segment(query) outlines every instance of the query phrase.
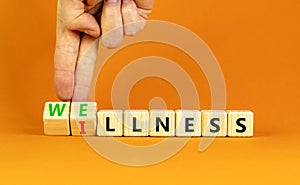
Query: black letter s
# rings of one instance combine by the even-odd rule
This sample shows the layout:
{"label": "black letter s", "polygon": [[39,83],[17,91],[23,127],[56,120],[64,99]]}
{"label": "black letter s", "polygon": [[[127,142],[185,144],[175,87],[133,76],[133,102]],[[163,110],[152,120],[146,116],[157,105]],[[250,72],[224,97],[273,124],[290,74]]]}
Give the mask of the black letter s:
{"label": "black letter s", "polygon": [[246,121],[246,118],[239,118],[238,120],[237,118],[236,124],[242,128],[241,130],[237,129],[236,128],[236,132],[241,133],[242,133],[246,131],[246,126],[240,122],[242,121]]}
{"label": "black letter s", "polygon": [[220,121],[220,118],[214,118],[210,120],[210,124],[215,127],[215,130],[210,129],[210,132],[215,133],[216,133],[220,131],[220,126],[214,122],[216,121]]}

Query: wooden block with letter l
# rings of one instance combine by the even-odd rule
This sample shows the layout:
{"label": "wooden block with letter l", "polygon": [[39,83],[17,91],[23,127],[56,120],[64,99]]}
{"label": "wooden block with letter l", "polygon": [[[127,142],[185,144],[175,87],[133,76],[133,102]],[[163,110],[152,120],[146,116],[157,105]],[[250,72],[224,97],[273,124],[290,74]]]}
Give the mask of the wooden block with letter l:
{"label": "wooden block with letter l", "polygon": [[98,119],[97,128],[97,136],[122,136],[123,134],[123,111],[121,110],[99,110],[97,114]]}
{"label": "wooden block with letter l", "polygon": [[172,110],[150,110],[150,136],[175,136],[175,112]]}
{"label": "wooden block with letter l", "polygon": [[97,123],[96,119],[97,107],[97,103],[95,102],[72,102],[71,105],[70,121],[71,131],[72,135],[88,135],[93,136],[91,135],[96,135],[96,131]]}
{"label": "wooden block with letter l", "polygon": [[148,136],[149,134],[149,111],[147,110],[125,110],[124,113],[124,136]]}
{"label": "wooden block with letter l", "polygon": [[227,113],[223,110],[203,110],[202,113],[202,136],[207,137],[225,137],[227,134]]}
{"label": "wooden block with letter l", "polygon": [[176,110],[176,136],[201,136],[201,112],[197,110]]}
{"label": "wooden block with letter l", "polygon": [[229,110],[228,112],[227,110],[228,118],[228,136],[232,137],[249,137],[253,136],[253,130],[254,124],[253,126],[254,120],[254,116],[253,112],[245,110]]}
{"label": "wooden block with letter l", "polygon": [[69,117],[70,111],[70,103],[68,102],[46,102],[45,104],[43,116],[44,130],[44,134],[47,135],[70,135]]}

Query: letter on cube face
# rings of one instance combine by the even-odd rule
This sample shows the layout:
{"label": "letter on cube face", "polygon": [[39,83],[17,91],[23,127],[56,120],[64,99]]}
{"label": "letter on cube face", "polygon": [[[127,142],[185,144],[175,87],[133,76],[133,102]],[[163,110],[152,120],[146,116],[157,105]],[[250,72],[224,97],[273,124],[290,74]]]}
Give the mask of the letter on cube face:
{"label": "letter on cube face", "polygon": [[253,136],[253,130],[254,116],[253,112],[249,111],[242,111],[236,110],[238,111],[229,110],[228,112],[227,110],[228,118],[228,136],[243,137],[249,137]]}
{"label": "letter on cube face", "polygon": [[73,102],[71,105],[71,109],[70,122],[72,135],[96,135],[96,129],[97,125],[96,118],[97,110],[97,106],[96,102]]}
{"label": "letter on cube face", "polygon": [[175,112],[172,110],[150,110],[150,136],[175,136]]}
{"label": "letter on cube face", "polygon": [[203,110],[202,113],[202,136],[215,137],[213,136],[219,137],[223,137],[227,135],[227,114],[225,111],[221,110]]}
{"label": "letter on cube face", "polygon": [[123,111],[121,110],[99,110],[97,114],[98,119],[97,130],[97,136],[122,136],[123,134]]}
{"label": "letter on cube face", "polygon": [[176,113],[176,136],[201,136],[201,112],[197,110],[177,110]]}
{"label": "letter on cube face", "polygon": [[148,136],[149,134],[149,111],[147,110],[127,110],[125,111],[124,112],[124,136]]}
{"label": "letter on cube face", "polygon": [[68,102],[46,102],[45,104],[43,116],[44,128],[44,134],[47,135],[70,135],[69,119],[70,103]]}

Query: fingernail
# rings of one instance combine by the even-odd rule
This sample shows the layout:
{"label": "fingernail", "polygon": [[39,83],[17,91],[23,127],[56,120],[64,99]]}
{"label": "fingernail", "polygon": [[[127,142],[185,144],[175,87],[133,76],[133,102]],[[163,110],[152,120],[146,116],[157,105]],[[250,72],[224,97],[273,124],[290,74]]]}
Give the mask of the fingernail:
{"label": "fingernail", "polygon": [[125,0],[121,1],[124,3],[128,3],[132,0]]}

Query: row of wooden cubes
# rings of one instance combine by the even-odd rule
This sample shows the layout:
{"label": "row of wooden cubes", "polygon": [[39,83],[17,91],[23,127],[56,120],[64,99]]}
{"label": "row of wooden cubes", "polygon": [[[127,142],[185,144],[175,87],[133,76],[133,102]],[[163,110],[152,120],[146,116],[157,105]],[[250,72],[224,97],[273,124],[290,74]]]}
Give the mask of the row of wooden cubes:
{"label": "row of wooden cubes", "polygon": [[253,136],[253,119],[254,115],[251,111],[241,110],[236,111],[232,110],[227,111],[221,110],[175,110],[125,110],[102,110],[98,111],[96,102],[46,102],[43,117],[45,135],[86,135],[109,136],[193,136],[224,137],[224,136],[247,137]]}

